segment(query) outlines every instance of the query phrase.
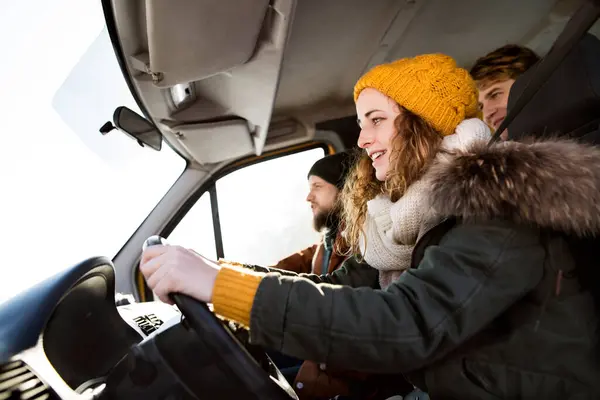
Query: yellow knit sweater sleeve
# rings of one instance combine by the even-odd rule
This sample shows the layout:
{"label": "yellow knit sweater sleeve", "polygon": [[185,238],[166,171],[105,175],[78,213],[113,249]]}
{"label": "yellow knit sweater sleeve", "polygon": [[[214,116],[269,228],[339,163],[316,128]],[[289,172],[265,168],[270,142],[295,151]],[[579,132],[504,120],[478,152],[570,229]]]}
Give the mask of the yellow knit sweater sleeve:
{"label": "yellow knit sweater sleeve", "polygon": [[212,301],[215,313],[225,318],[249,327],[251,311],[256,292],[264,274],[253,271],[249,269],[237,266],[220,263],[222,267],[217,276],[213,290],[213,296]]}

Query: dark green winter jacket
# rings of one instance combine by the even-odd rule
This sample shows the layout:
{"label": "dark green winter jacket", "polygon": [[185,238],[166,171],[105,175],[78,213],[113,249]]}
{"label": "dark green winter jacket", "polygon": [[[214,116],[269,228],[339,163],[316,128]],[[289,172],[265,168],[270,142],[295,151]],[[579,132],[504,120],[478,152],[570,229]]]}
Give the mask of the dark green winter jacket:
{"label": "dark green winter jacket", "polygon": [[434,166],[428,175],[431,180],[430,206],[437,217],[427,221],[431,228],[419,239],[413,255],[413,266],[384,291],[378,288],[377,270],[351,259],[329,276],[298,275],[254,267],[268,273],[259,285],[252,307],[250,333],[252,342],[296,357],[322,362],[333,367],[375,373],[402,374],[433,398],[478,399],[496,398],[583,399],[600,398],[600,369],[595,352],[597,316],[590,291],[586,289],[572,246],[586,236],[600,233],[600,154],[593,147],[562,141],[547,141],[533,144],[504,142],[488,148],[481,146]]}

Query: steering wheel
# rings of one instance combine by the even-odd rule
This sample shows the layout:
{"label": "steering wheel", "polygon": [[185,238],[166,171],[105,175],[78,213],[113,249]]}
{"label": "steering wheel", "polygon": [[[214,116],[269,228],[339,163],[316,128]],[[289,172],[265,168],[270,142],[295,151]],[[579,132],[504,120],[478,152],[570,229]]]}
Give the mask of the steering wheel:
{"label": "steering wheel", "polygon": [[[254,394],[259,399],[268,399],[283,400],[298,399],[297,395],[267,354],[262,349],[248,344],[244,345],[234,334],[227,324],[212,312],[205,303],[183,294],[177,293],[171,293],[171,298],[183,315],[187,323],[200,338],[216,353],[227,359],[226,365],[230,370],[225,373],[235,375],[245,386],[249,393]],[[155,245],[167,245],[165,239],[159,236],[152,236],[145,241],[143,249]]]}

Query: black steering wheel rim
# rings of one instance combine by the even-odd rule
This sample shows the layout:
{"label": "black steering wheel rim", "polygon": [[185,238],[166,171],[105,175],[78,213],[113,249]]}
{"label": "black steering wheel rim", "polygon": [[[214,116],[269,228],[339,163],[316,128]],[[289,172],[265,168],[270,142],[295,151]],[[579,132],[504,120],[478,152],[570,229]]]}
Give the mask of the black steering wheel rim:
{"label": "black steering wheel rim", "polygon": [[259,398],[281,399],[297,399],[297,396],[290,385],[270,359],[271,373],[266,372],[227,327],[205,304],[184,294],[171,294],[172,299],[185,317],[189,325],[215,352],[228,359],[227,365],[236,376],[243,382],[250,392],[259,395]]}
{"label": "black steering wheel rim", "polygon": [[[299,399],[293,389],[265,352],[264,356],[268,364],[268,371],[264,369],[245,347],[234,335],[224,322],[211,311],[206,304],[189,296],[179,293],[172,293],[170,297],[185,317],[185,323],[219,356],[226,359],[226,366],[230,373],[238,377],[250,393],[254,394],[260,398],[279,399],[284,400]],[[147,240],[144,247],[159,244],[166,244],[165,240],[157,236],[153,236]]]}

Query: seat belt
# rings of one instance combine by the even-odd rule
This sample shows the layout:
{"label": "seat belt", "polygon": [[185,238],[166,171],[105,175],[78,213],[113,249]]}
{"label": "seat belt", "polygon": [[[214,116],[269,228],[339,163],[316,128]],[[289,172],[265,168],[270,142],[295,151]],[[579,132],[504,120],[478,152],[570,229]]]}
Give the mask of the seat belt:
{"label": "seat belt", "polygon": [[522,110],[529,101],[549,78],[568,54],[572,51],[575,46],[600,16],[600,0],[584,0],[583,3],[570,19],[563,30],[555,41],[548,53],[534,66],[535,70],[530,80],[503,121],[490,140],[489,145],[497,141],[502,133]]}

